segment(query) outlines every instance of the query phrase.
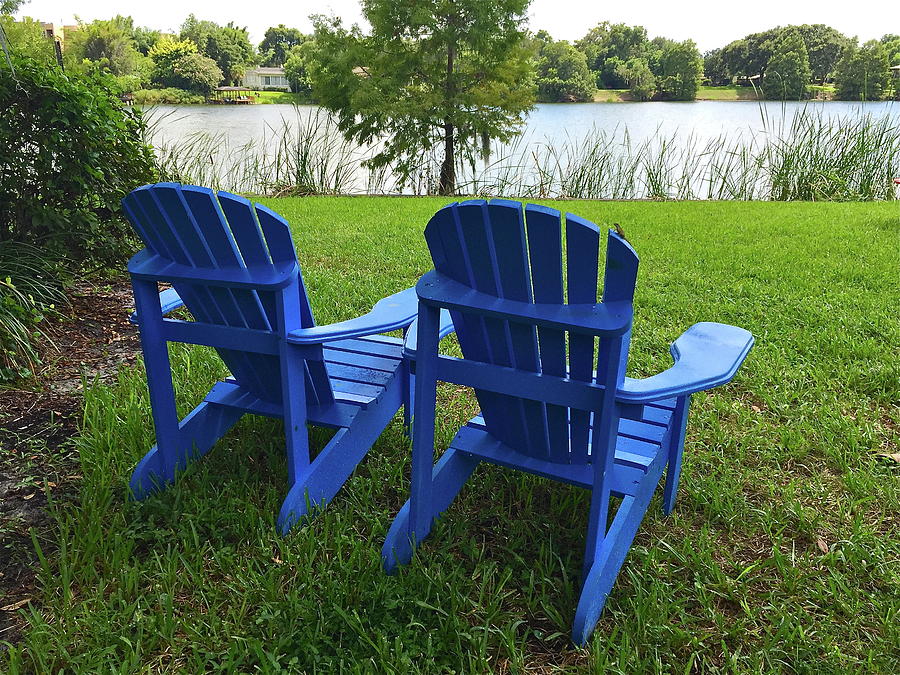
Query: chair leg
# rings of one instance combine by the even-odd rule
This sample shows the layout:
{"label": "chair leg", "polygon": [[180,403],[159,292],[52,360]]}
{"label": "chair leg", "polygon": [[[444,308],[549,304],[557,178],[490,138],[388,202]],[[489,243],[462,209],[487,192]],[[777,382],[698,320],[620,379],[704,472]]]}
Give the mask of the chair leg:
{"label": "chair leg", "polygon": [[404,393],[404,400],[403,405],[404,415],[403,422],[405,435],[410,439],[412,438],[412,415],[414,408],[414,400],[415,376],[411,370],[409,361],[405,359],[403,369]]}
{"label": "chair leg", "polygon": [[177,433],[169,448],[158,443],[151,448],[140,461],[133,471],[130,481],[130,487],[133,497],[139,500],[175,481],[175,472],[184,470],[189,463],[205,455],[219,439],[224,436],[243,414],[240,410],[203,402],[177,425]]}
{"label": "chair leg", "polygon": [[652,469],[644,478],[641,485],[634,496],[624,496],[612,523],[605,535],[599,542],[593,557],[593,562],[585,576],[573,624],[572,637],[574,642],[579,645],[585,645],[597,622],[642,520],[648,508],[662,471],[662,463],[658,468]]}
{"label": "chair leg", "polygon": [[[595,626],[605,604],[608,595],[615,581],[662,475],[665,464],[661,460],[651,465],[634,494],[623,497],[611,525],[596,543],[594,552],[586,551],[586,559],[593,553],[592,562],[585,575],[573,625],[572,638],[577,645],[585,644]],[[598,531],[602,533],[605,523],[597,523]]]}
{"label": "chair leg", "polygon": [[427,524],[414,530],[411,520],[411,500],[407,500],[391,525],[382,549],[382,560],[385,571],[389,574],[394,573],[398,566],[408,564],[411,559],[413,549],[429,535],[434,519],[449,507],[481,460],[452,448],[444,453],[433,469],[430,483],[425,486],[413,486],[413,490],[420,489],[429,490],[431,497],[432,518]]}
{"label": "chair leg", "polygon": [[663,510],[665,515],[669,515],[674,507],[678,489],[689,408],[690,396],[679,397],[672,419],[672,432],[670,440],[668,462],[668,468],[666,472],[666,479],[663,498]]}
{"label": "chair leg", "polygon": [[[398,373],[378,401],[356,414],[353,420],[352,429],[341,428],[318,455],[297,476],[282,505],[277,523],[280,532],[285,535],[294,525],[308,517],[312,510],[323,507],[332,500],[394,416],[402,400],[402,383]],[[305,425],[303,431],[306,435]]]}

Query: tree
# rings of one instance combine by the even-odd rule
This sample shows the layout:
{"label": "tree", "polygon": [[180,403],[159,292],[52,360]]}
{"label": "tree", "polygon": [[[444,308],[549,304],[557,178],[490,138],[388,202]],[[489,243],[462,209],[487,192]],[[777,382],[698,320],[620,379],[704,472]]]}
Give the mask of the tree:
{"label": "tree", "polygon": [[900,35],[891,34],[887,34],[882,37],[880,41],[887,55],[890,66],[900,65]]}
{"label": "tree", "polygon": [[889,59],[882,44],[874,39],[858,47],[853,43],[845,49],[836,69],[837,98],[844,100],[880,100],[889,87],[890,81]]}
{"label": "tree", "polygon": [[538,100],[545,102],[580,102],[592,100],[596,88],[595,79],[588,67],[585,55],[568,42],[562,40],[544,44],[539,53],[537,67],[537,90]]}
{"label": "tree", "polygon": [[134,40],[135,48],[142,54],[146,56],[150,50],[162,37],[161,31],[145,27],[135,27],[132,32],[132,39]]}
{"label": "tree", "polygon": [[740,77],[748,77],[754,73],[747,73],[748,53],[748,44],[746,40],[742,39],[731,42],[722,49],[722,58],[724,62],[726,71],[731,78]]}
{"label": "tree", "polygon": [[293,49],[309,38],[295,28],[289,28],[282,23],[276,27],[271,27],[266,30],[263,41],[259,45],[259,52],[262,66],[285,66]]}
{"label": "tree", "polygon": [[772,57],[767,65],[762,87],[765,97],[770,100],[799,100],[806,97],[808,84],[810,80],[810,66],[806,46],[798,30],[792,29],[785,31],[779,40]]}
{"label": "tree", "polygon": [[316,99],[337,117],[339,127],[348,139],[364,143],[382,140],[378,153],[367,163],[373,168],[391,165],[403,181],[409,179],[429,153],[441,154],[438,188],[441,195],[455,192],[457,160],[473,160],[483,136],[508,141],[521,125],[533,102],[533,65],[525,50],[523,25],[529,0],[363,0],[362,9],[372,31],[365,35],[357,25],[345,30],[339,19],[316,18],[316,49],[310,72]]}
{"label": "tree", "polygon": [[5,15],[11,15],[19,9],[24,4],[29,0],[0,0],[0,14]]}
{"label": "tree", "polygon": [[765,31],[746,36],[747,50],[745,72],[748,77],[756,75],[764,78],[766,68],[774,53],[775,47],[783,29],[779,26]]}
{"label": "tree", "polygon": [[835,29],[823,24],[805,24],[795,28],[799,32],[806,46],[812,79],[822,84],[832,75],[843,50],[850,42],[847,37]]}
{"label": "tree", "polygon": [[303,43],[292,47],[284,64],[285,74],[290,84],[292,92],[307,96],[312,95],[312,84],[309,73],[310,60],[315,52],[316,43],[310,39]]}
{"label": "tree", "polygon": [[[7,37],[10,50],[14,53],[45,64],[56,63],[56,58],[53,41],[47,38],[41,22],[27,17],[18,22],[10,15],[0,15],[0,27]],[[6,61],[2,56],[2,50],[0,50],[0,60]]]}
{"label": "tree", "polygon": [[646,60],[641,58],[633,58],[621,67],[620,74],[627,83],[629,88],[629,93],[633,99],[640,101],[647,101],[651,99],[656,92],[657,81]]}
{"label": "tree", "polygon": [[703,68],[703,60],[693,40],[687,40],[683,42],[673,43],[666,48],[660,60],[660,72],[657,81],[657,89],[662,97],[671,100],[694,100],[702,78]]}
{"label": "tree", "polygon": [[724,48],[709,51],[703,56],[704,74],[711,86],[721,86],[731,84],[731,79],[724,56]]}
{"label": "tree", "polygon": [[106,70],[115,75],[129,75],[139,68],[141,57],[132,38],[133,25],[130,17],[117,16],[109,20],[97,20],[90,23],[81,23],[78,30],[72,33],[70,38],[66,40],[65,55],[68,62],[76,66],[86,61],[96,64],[100,69]]}
{"label": "tree", "polygon": [[203,93],[208,93],[222,81],[223,75],[215,61],[198,53],[196,45],[190,40],[175,41],[170,39],[162,39],[151,49],[149,55],[153,62],[152,81],[158,86],[176,88]]}
{"label": "tree", "polygon": [[229,84],[239,84],[247,66],[254,61],[255,51],[249,40],[247,29],[236,27],[231,21],[224,27],[210,21],[199,20],[191,13],[182,25],[180,36],[182,40],[192,40],[200,53],[214,60],[223,74],[224,80]]}
{"label": "tree", "polygon": [[588,31],[586,35],[575,43],[576,47],[585,54],[589,68],[597,74],[598,86],[602,88],[622,88],[627,84],[619,74],[620,67],[633,58],[647,58],[648,41],[646,29],[641,26],[629,26],[623,23],[613,24],[603,22]]}

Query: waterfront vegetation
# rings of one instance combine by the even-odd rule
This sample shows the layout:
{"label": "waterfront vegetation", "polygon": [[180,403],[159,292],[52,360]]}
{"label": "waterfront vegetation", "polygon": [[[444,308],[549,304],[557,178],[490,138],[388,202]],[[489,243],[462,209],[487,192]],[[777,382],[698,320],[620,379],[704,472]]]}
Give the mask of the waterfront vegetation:
{"label": "waterfront vegetation", "polygon": [[[156,105],[161,104],[180,105],[203,104],[209,100],[203,95],[175,88],[167,88],[165,89],[143,89],[132,92],[131,100],[134,104],[143,105]],[[254,104],[302,104],[310,102],[309,96],[283,91],[273,91],[249,90],[240,92],[243,95],[250,96]]]}
{"label": "waterfront vegetation", "polygon": [[[748,139],[725,135],[704,141],[677,132],[633,142],[626,127],[610,131],[596,130],[579,139],[553,144],[531,138],[496,147],[488,162],[460,161],[457,169],[459,194],[529,198],[775,200],[845,201],[894,199],[893,177],[900,175],[900,125],[894,117],[859,113],[835,117],[820,109],[800,109],[792,115],[771,119],[761,107],[763,130]],[[157,147],[160,174],[168,179],[213,186],[233,191],[274,195],[297,194],[432,194],[437,188],[440,158],[423,152],[405,182],[384,167],[367,168],[372,149],[346,140],[328,114],[322,113],[283,119],[280,125],[269,128],[267,138],[236,147],[222,134],[202,132]]]}
{"label": "waterfront vegetation", "polygon": [[[588,648],[575,650],[567,637],[577,590],[588,501],[582,490],[507,471],[482,467],[410,565],[394,578],[382,573],[378,547],[408,491],[409,447],[396,418],[340,494],[314,522],[281,538],[273,525],[287,475],[278,421],[247,418],[171,489],[140,504],[127,500],[128,472],[154,440],[141,366],[125,367],[112,384],[87,383],[81,434],[72,441],[80,463],[78,499],[51,505],[54,527],[34,540],[41,552],[40,593],[23,611],[28,626],[22,640],[0,657],[3,672],[198,672],[206,670],[285,672],[377,671],[382,672],[730,672],[897,673],[898,653],[900,489],[897,464],[886,455],[896,452],[900,392],[896,204],[576,202],[550,203],[605,225],[619,223],[641,256],[630,375],[645,376],[668,366],[667,344],[694,321],[713,320],[745,326],[758,343],[733,384],[694,397],[679,503],[667,519],[654,500]],[[289,219],[318,321],[323,323],[352,317],[381,297],[410,285],[430,266],[421,228],[447,198],[312,197],[262,200]],[[219,362],[206,348],[172,347],[180,412],[186,413],[222,372]],[[439,449],[475,410],[474,397],[458,387],[440,388]]]}

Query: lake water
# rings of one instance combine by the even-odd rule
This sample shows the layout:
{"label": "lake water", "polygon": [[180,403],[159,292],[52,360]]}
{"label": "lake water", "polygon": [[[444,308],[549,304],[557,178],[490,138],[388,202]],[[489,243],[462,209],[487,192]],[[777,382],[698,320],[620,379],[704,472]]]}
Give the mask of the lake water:
{"label": "lake water", "polygon": [[[555,149],[565,147],[570,155],[583,145],[586,137],[604,133],[621,140],[626,129],[631,144],[673,137],[683,144],[689,139],[698,146],[724,136],[731,141],[748,140],[789,123],[797,111],[803,109],[831,117],[857,116],[866,113],[900,123],[900,102],[853,103],[849,102],[733,102],[698,101],[597,104],[538,104],[528,116],[521,137],[511,146],[493,145],[492,161],[514,151],[520,159],[532,157],[537,149]],[[221,135],[232,148],[250,147],[263,155],[274,152],[278,135],[272,132],[286,123],[295,128],[321,112],[317,106],[253,105],[249,106],[155,106],[153,114],[158,121],[154,126],[152,141],[158,148],[177,144],[200,132]],[[240,189],[241,185],[229,185],[223,182],[222,186]],[[367,191],[361,182],[356,191]],[[529,175],[540,171],[532,168]]]}
{"label": "lake water", "polygon": [[[639,141],[659,133],[666,135],[677,130],[680,135],[694,134],[704,140],[724,133],[741,135],[761,131],[766,117],[770,125],[804,107],[836,116],[866,112],[876,115],[888,115],[900,120],[900,103],[887,101],[866,103],[838,102],[779,103],[697,101],[691,102],[597,103],[575,104],[538,104],[528,116],[523,135],[525,139],[535,139],[552,143],[582,138],[593,128],[611,131],[626,127],[634,140]],[[293,122],[296,116],[293,105],[259,105],[245,106],[155,106],[156,114],[168,116],[155,132],[154,142],[168,143],[179,140],[197,131],[222,132],[235,146],[264,136],[267,126],[280,126],[282,118]],[[301,118],[311,117],[319,110],[317,106],[297,106]]]}

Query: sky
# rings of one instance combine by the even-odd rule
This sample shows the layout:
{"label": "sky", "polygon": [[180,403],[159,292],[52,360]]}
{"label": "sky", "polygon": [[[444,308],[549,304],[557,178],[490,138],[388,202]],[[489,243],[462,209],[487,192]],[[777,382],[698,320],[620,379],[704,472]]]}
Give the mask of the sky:
{"label": "sky", "polygon": [[[748,34],[784,24],[824,23],[863,41],[880,37],[886,33],[900,33],[900,2],[893,0],[756,0],[746,4],[719,0],[676,1],[668,0],[634,0],[630,2],[605,2],[601,0],[533,0],[529,10],[529,25],[534,30],[544,29],[557,39],[577,40],[601,20],[646,26],[650,37],[662,36],[678,40],[693,39],[702,52],[719,47]],[[309,14],[332,14],[342,17],[346,24],[363,21],[358,0],[296,0],[292,2],[224,2],[217,0],[155,0],[131,3],[120,0],[31,0],[20,9],[18,15],[59,23],[74,23],[75,14],[85,21],[110,18],[116,14],[131,15],[136,24],[175,32],[189,13],[223,24],[233,20],[236,25],[248,27],[253,43],[260,42],[267,27],[281,23],[307,31],[311,28]]]}

